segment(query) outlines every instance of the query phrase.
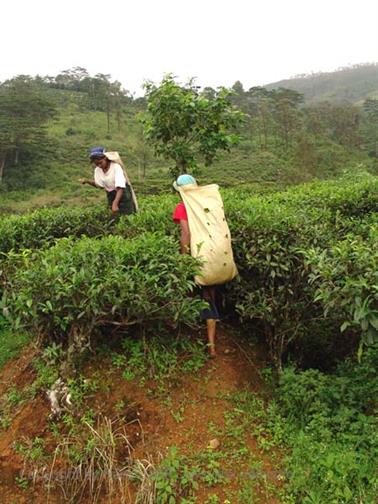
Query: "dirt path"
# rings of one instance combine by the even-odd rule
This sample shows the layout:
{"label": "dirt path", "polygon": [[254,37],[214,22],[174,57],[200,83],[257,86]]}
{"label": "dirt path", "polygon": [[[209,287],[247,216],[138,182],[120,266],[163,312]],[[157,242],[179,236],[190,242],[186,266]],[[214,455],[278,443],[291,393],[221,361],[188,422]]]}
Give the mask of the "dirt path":
{"label": "dirt path", "polygon": [[[174,446],[183,458],[212,456],[210,463],[216,463],[209,446],[215,444],[214,453],[218,454],[224,481],[215,481],[208,485],[201,485],[196,493],[196,502],[200,504],[210,502],[239,504],[258,503],[279,503],[278,498],[273,490],[280,487],[278,464],[273,460],[277,454],[267,453],[260,448],[256,435],[245,424],[244,416],[235,399],[242,393],[261,393],[263,388],[260,371],[264,364],[264,356],[256,346],[246,346],[238,334],[223,326],[220,331],[217,342],[218,356],[213,360],[209,360],[198,373],[183,376],[162,394],[151,393],[152,384],[147,383],[142,387],[121,377],[121,373],[104,362],[96,366],[96,373],[104,376],[106,387],[92,398],[90,406],[93,410],[111,416],[116,409],[129,421],[128,432],[130,441],[134,448],[133,457],[141,459],[148,458],[157,462]],[[16,482],[23,465],[22,457],[14,452],[15,443],[23,438],[48,438],[48,404],[41,394],[31,402],[20,406],[9,427],[0,431],[0,502],[4,504],[41,504],[46,502],[45,490],[39,486],[22,489],[22,481]],[[30,364],[31,355],[30,351],[8,364],[0,374],[0,391],[4,394],[11,387],[22,388],[32,376]],[[118,504],[118,499],[103,499],[99,502]],[[59,498],[50,499],[51,504],[62,502]]]}

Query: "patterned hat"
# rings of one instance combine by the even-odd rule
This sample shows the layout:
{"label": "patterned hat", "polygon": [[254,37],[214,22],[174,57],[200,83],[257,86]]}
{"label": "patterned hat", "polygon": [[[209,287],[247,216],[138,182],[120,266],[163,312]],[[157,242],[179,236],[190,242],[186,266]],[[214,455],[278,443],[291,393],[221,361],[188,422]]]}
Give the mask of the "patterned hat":
{"label": "patterned hat", "polygon": [[105,156],[105,147],[98,146],[100,147],[95,147],[91,148],[89,152],[90,156],[90,160],[91,159],[101,158]]}

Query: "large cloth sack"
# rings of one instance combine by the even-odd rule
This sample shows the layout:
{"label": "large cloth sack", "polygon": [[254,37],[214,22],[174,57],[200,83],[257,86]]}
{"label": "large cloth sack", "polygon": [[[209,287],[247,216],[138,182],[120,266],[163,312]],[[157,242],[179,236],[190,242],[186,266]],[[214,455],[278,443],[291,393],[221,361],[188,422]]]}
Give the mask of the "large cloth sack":
{"label": "large cloth sack", "polygon": [[233,257],[230,232],[225,217],[223,204],[218,185],[214,184],[203,186],[199,186],[194,185],[185,185],[177,188],[187,211],[190,234],[190,243],[191,255],[202,260],[203,264],[200,275],[195,276],[195,282],[202,286],[222,284],[231,280],[237,275],[237,269]]}

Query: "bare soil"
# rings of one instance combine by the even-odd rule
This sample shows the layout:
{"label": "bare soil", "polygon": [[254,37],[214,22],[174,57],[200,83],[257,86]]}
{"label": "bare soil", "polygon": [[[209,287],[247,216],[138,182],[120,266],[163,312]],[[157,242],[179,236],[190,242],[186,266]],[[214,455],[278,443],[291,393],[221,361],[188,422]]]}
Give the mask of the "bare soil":
{"label": "bare soil", "polygon": [[[152,392],[156,384],[152,382],[141,386],[133,381],[126,381],[117,369],[110,367],[106,359],[91,365],[87,372],[102,376],[105,386],[90,399],[89,407],[105,416],[114,416],[115,411],[125,419],[128,438],[134,449],[132,457],[142,459],[147,457],[157,462],[166,455],[170,447],[175,446],[181,454],[190,456],[207,449],[213,436],[209,432],[209,425],[214,425],[221,433],[225,426],[225,412],[231,408],[229,397],[240,391],[251,391],[261,394],[265,393],[260,371],[265,364],[264,350],[255,345],[246,345],[237,333],[222,325],[217,338],[217,358],[208,361],[196,375],[184,375],[169,387],[169,401]],[[15,442],[25,439],[44,438],[48,447],[51,443],[51,431],[49,423],[49,405],[43,393],[18,408],[11,420],[11,425],[6,429],[0,429],[0,503],[5,504],[40,504],[48,502],[54,504],[65,502],[58,494],[51,494],[47,501],[47,492],[41,481],[23,488],[19,479],[24,466],[23,458],[15,450]],[[280,502],[274,494],[267,492],[267,487],[280,487],[280,481],[277,465],[266,452],[260,449],[256,437],[246,432],[244,441],[256,461],[260,464],[262,476],[265,480],[265,485],[256,483],[254,502],[272,504]],[[0,373],[0,397],[7,393],[10,387],[21,390],[33,382],[34,372],[31,363],[36,351],[28,347],[20,357],[9,362]],[[236,461],[233,474],[229,474],[227,483],[198,488],[196,502],[204,504],[210,495],[217,495],[220,503],[226,502],[239,503],[236,497],[243,471],[248,469]],[[104,498],[98,502],[119,504],[121,500]],[[221,451],[224,441],[221,435],[219,441]],[[81,502],[89,504],[90,500],[82,498]],[[130,503],[134,502],[130,496]]]}

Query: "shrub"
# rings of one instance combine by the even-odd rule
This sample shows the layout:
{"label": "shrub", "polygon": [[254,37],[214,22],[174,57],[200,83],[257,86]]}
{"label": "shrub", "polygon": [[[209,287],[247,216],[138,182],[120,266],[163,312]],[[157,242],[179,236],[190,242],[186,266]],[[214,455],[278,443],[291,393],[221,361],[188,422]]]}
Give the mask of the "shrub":
{"label": "shrub", "polygon": [[376,467],[378,450],[377,419],[374,415],[378,390],[378,379],[376,371],[378,363],[378,346],[372,346],[364,355],[360,364],[350,359],[339,365],[335,373],[331,375],[326,375],[316,370],[297,371],[292,368],[286,368],[281,376],[276,395],[279,411],[285,420],[284,425],[285,437],[292,450],[287,459],[289,486],[297,501],[309,504],[320,502],[331,502],[337,504],[352,504],[358,502],[374,503],[377,487]]}
{"label": "shrub", "polygon": [[109,236],[102,239],[83,238],[79,240],[63,239],[49,249],[24,255],[20,258],[21,262],[7,289],[5,297],[13,322],[26,327],[42,341],[62,343],[71,353],[89,345],[92,334],[101,327],[117,327],[126,329],[134,324],[144,328],[153,327],[160,321],[173,324],[180,322],[194,323],[204,302],[194,297],[187,298],[194,287],[193,276],[199,269],[199,263],[188,256],[182,256],[177,251],[177,244],[171,238],[150,234],[134,240],[126,240],[120,237]]}
{"label": "shrub", "polygon": [[331,314],[334,319],[339,319],[342,331],[351,328],[357,328],[362,334],[362,343],[371,344],[378,339],[378,225],[371,226],[368,240],[355,235],[348,235],[345,240],[338,242],[329,249],[322,251],[312,249],[305,253],[312,268],[312,272],[310,276],[310,282],[316,286],[316,300],[320,302],[323,308],[325,317]]}
{"label": "shrub", "polygon": [[20,216],[11,216],[3,219],[0,225],[0,233],[1,237],[0,248],[0,252],[6,253],[12,250],[20,250],[25,248],[32,249],[41,248],[52,243],[55,239],[70,236],[79,236],[83,234],[90,236],[98,236],[108,231],[111,213],[101,206],[82,208],[66,208],[42,209]]}

